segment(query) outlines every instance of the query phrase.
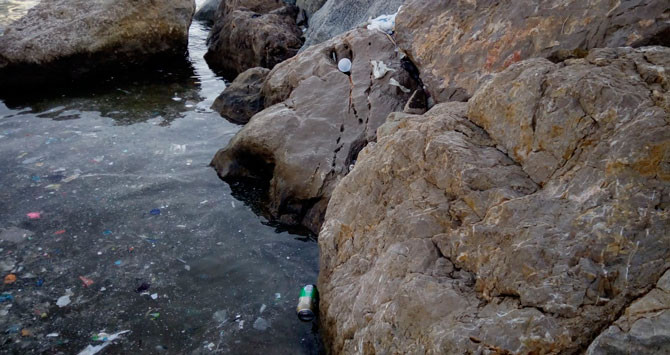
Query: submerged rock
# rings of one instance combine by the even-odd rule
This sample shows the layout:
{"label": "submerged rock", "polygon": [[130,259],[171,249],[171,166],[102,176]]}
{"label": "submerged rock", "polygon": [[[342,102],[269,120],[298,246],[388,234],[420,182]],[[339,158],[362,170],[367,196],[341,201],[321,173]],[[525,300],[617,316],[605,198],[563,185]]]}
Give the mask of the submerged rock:
{"label": "submerged rock", "polygon": [[171,61],[185,61],[188,31],[195,7],[194,0],[119,1],[54,0],[44,0],[28,11],[27,15],[8,26],[0,39],[0,91],[11,91],[15,88],[47,83],[53,84],[54,80],[76,80],[95,74],[124,71],[152,64],[164,64]]}
{"label": "submerged rock", "polygon": [[239,75],[217,98],[212,105],[212,109],[218,112],[225,118],[234,123],[241,124],[246,124],[253,115],[261,111],[264,107],[264,98],[261,92],[264,80],[271,70],[258,67],[249,69]]}
{"label": "submerged rock", "polygon": [[667,0],[631,1],[618,1],[600,0],[585,2],[580,0],[554,1],[549,0],[501,2],[495,1],[438,1],[410,0],[398,15],[396,21],[397,38],[398,44],[421,70],[421,75],[431,95],[439,102],[464,100],[470,97],[486,77],[504,69],[513,63],[532,57],[542,57],[557,61],[572,57],[582,57],[591,48],[624,46],[659,45],[670,46],[670,4]]}
{"label": "submerged rock", "polygon": [[[480,353],[575,353],[585,348],[628,307],[622,322],[633,322],[604,332],[590,351],[596,355],[608,349],[652,349],[667,337],[666,291],[647,291],[666,282],[658,280],[670,267],[670,127],[667,103],[669,91],[670,49],[659,47],[592,50],[585,58],[557,64],[541,58],[514,64],[482,86],[468,103],[439,104],[422,116],[393,113],[378,131],[378,142],[363,149],[354,169],[334,190],[319,238],[321,313],[325,341],[334,353]],[[656,314],[644,313],[642,309],[655,309]],[[618,344],[630,341],[634,348]]]}
{"label": "submerged rock", "polygon": [[[245,127],[213,159],[212,164],[223,179],[229,181],[257,179],[267,193],[264,203],[265,212],[272,219],[291,225],[303,225],[315,233],[319,230],[332,189],[356,161],[358,152],[368,143],[376,139],[376,130],[390,112],[402,109],[410,96],[389,82],[396,80],[406,87],[415,88],[416,84],[401,67],[400,57],[390,39],[380,32],[358,29],[307,50],[274,68],[266,79],[263,89],[266,109],[255,115]],[[374,79],[372,61],[380,61],[395,70],[378,79]],[[351,73],[342,73],[336,65],[341,58],[352,58]]]}
{"label": "submerged rock", "polygon": [[405,0],[327,0],[309,19],[309,26],[305,34],[306,39],[304,48],[323,42],[348,31],[365,22],[371,18],[375,18],[381,15],[386,15],[396,13]]}
{"label": "submerged rock", "polygon": [[229,79],[233,79],[240,73],[250,68],[261,67],[272,69],[275,65],[295,55],[302,45],[301,32],[296,24],[297,8],[280,0],[257,0],[246,2],[238,0],[223,0],[219,7],[216,20],[208,39],[208,49],[205,58],[210,67]]}

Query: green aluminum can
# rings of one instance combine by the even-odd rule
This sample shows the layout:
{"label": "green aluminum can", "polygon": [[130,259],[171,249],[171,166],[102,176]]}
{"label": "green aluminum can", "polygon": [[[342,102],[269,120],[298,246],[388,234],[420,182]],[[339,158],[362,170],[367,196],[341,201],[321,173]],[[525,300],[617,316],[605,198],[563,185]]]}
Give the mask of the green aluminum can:
{"label": "green aluminum can", "polygon": [[317,303],[318,293],[317,289],[315,285],[307,285],[302,287],[297,308],[297,312],[298,318],[302,321],[308,322],[313,320],[316,316],[316,307]]}

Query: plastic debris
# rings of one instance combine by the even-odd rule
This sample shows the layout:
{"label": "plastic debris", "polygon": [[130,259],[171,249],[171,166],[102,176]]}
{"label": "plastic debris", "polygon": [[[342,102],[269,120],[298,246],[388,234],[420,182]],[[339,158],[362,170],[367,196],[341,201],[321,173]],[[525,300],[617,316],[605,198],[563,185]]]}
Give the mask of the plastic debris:
{"label": "plastic debris", "polygon": [[17,279],[16,275],[12,274],[9,274],[5,276],[4,280],[4,284],[13,284]]}
{"label": "plastic debris", "polygon": [[44,280],[42,279],[38,279],[36,282],[36,286],[40,287],[44,284]]}
{"label": "plastic debris", "polygon": [[392,34],[394,31],[395,23],[397,12],[395,14],[387,15],[382,15],[374,19],[369,19],[367,27],[368,30],[379,30],[388,34]]}
{"label": "plastic debris", "polygon": [[253,328],[260,331],[264,331],[267,330],[268,327],[269,329],[269,325],[268,321],[260,317],[258,318],[257,318],[253,325]]}
{"label": "plastic debris", "polygon": [[85,287],[88,287],[95,283],[94,282],[94,281],[83,276],[79,276],[79,278],[83,283]]}
{"label": "plastic debris", "polygon": [[161,212],[160,209],[152,209],[150,212],[151,215],[160,215]]}
{"label": "plastic debris", "polygon": [[63,179],[62,182],[67,183],[68,183],[80,177],[80,174],[78,173],[76,173]]}
{"label": "plastic debris", "polygon": [[154,300],[158,299],[158,294],[156,293],[152,294],[151,293],[151,298]]}
{"label": "plastic debris", "polygon": [[388,72],[395,72],[396,70],[388,67],[383,61],[377,61],[373,60],[372,59],[371,64],[373,68],[373,77],[376,79],[380,79],[384,77]]}
{"label": "plastic debris", "polygon": [[7,301],[13,301],[13,296],[11,294],[7,293],[4,293],[0,295],[0,303]]}
{"label": "plastic debris", "polygon": [[70,296],[74,295],[73,294],[70,289],[66,289],[66,294],[63,296],[62,296],[57,300],[56,305],[61,308],[66,306],[70,304],[71,302]]}
{"label": "plastic debris", "polygon": [[279,293],[275,293],[275,300],[280,300],[281,298],[281,294]]}
{"label": "plastic debris", "polygon": [[238,325],[239,329],[243,329],[244,327],[244,322],[246,321],[242,320],[239,320],[239,324]]}
{"label": "plastic debris", "polygon": [[265,312],[263,311],[268,307],[264,304],[263,303],[260,309],[260,313],[261,313]]}
{"label": "plastic debris", "polygon": [[186,151],[186,144],[181,145],[179,144],[171,144],[170,148],[170,152],[174,154],[184,154]]}
{"label": "plastic debris", "polygon": [[184,268],[186,271],[190,271],[191,269],[192,268],[188,265],[185,265]]}
{"label": "plastic debris", "polygon": [[42,179],[38,176],[32,176],[31,179],[33,182],[40,182],[41,180]]}
{"label": "plastic debris", "polygon": [[65,233],[67,231],[65,230],[59,230],[55,232],[54,235],[60,235]]}
{"label": "plastic debris", "polygon": [[39,212],[30,212],[29,214],[28,212],[26,216],[30,219],[40,219],[41,217],[41,213]]}
{"label": "plastic debris", "polygon": [[212,352],[215,348],[215,344],[211,342],[204,347]]}
{"label": "plastic debris", "polygon": [[59,335],[59,333],[50,333],[45,336],[47,337],[58,337]]}
{"label": "plastic debris", "polygon": [[114,334],[109,335],[105,333],[100,333],[101,334],[105,334],[106,336],[104,339],[102,344],[94,346],[93,345],[89,345],[78,354],[81,355],[92,355],[96,354],[105,348],[122,335],[126,333],[130,332],[130,330],[125,330]]}
{"label": "plastic debris", "polygon": [[21,332],[21,336],[24,337],[28,337],[32,335],[31,331],[28,329],[22,329]]}
{"label": "plastic debris", "polygon": [[93,161],[97,163],[102,163],[100,162],[104,161],[105,156],[104,155],[102,156],[98,156],[93,158]]}
{"label": "plastic debris", "polygon": [[122,261],[120,260],[116,260],[114,263],[115,265],[120,266],[122,265]]}
{"label": "plastic debris", "polygon": [[102,234],[106,236],[111,235],[113,232],[110,230],[104,230]]}
{"label": "plastic debris", "polygon": [[20,326],[18,325],[12,325],[7,328],[6,333],[12,334],[17,333],[19,332],[20,328]]}
{"label": "plastic debris", "polygon": [[21,242],[35,234],[33,232],[15,227],[10,227],[0,232],[0,240],[10,242],[17,243]]}
{"label": "plastic debris", "polygon": [[148,314],[150,315],[152,320],[155,320],[159,318],[160,317],[160,313],[156,312],[157,313],[152,313]]}
{"label": "plastic debris", "polygon": [[225,310],[218,310],[220,311],[216,311],[213,315],[213,319],[217,322],[220,323],[225,323],[227,320],[227,311]]}
{"label": "plastic debris", "polygon": [[391,78],[389,82],[390,85],[398,87],[399,89],[405,93],[410,93],[411,91],[411,90],[401,85],[395,78]]}
{"label": "plastic debris", "polygon": [[338,63],[338,68],[341,72],[345,73],[349,73],[350,72],[352,67],[352,63],[350,59],[346,58],[342,58]]}
{"label": "plastic debris", "polygon": [[45,185],[45,189],[49,190],[56,191],[60,190],[61,185],[59,184],[50,184],[46,186]]}

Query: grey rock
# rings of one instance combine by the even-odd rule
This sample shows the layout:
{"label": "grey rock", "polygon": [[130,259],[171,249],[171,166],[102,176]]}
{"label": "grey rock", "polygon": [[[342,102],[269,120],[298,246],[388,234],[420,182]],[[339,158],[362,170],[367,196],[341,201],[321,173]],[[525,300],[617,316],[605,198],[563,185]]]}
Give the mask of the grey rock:
{"label": "grey rock", "polygon": [[50,83],[54,80],[69,80],[82,78],[90,74],[120,71],[153,63],[174,60],[184,61],[188,38],[188,31],[195,8],[194,0],[118,1],[57,0],[44,0],[29,10],[28,14],[8,26],[0,38],[0,82],[4,82],[1,89],[10,90],[14,87]]}
{"label": "grey rock", "polygon": [[225,118],[234,123],[241,124],[246,124],[253,115],[261,111],[264,107],[264,98],[261,93],[263,82],[271,70],[258,67],[249,69],[239,75],[217,98],[212,105],[212,109],[218,112]]}
{"label": "grey rock", "polygon": [[[314,232],[318,232],[331,191],[340,179],[347,174],[361,148],[376,138],[376,130],[390,112],[402,109],[409,96],[388,82],[393,78],[406,87],[416,87],[406,72],[402,70],[399,55],[394,49],[394,44],[381,32],[358,29],[308,49],[274,68],[265,81],[263,89],[266,109],[255,115],[249,122],[230,142],[226,148],[218,152],[212,162],[220,176],[228,181],[256,179],[265,183],[268,197],[263,203],[264,212],[272,219],[291,225],[302,225]],[[371,60],[382,60],[397,71],[380,79],[373,79]],[[350,75],[340,72],[337,67],[338,60],[345,57],[354,59]]]}
{"label": "grey rock", "polygon": [[222,0],[208,0],[197,10],[194,16],[195,20],[201,21],[209,23],[213,23],[216,17],[217,10]]}
{"label": "grey rock", "polygon": [[306,40],[303,48],[305,48],[323,42],[352,29],[364,23],[370,18],[375,18],[381,15],[386,15],[396,13],[405,0],[327,0],[319,10],[315,12],[309,20],[309,26],[305,34]]}
{"label": "grey rock", "polygon": [[297,7],[305,11],[308,17],[310,17],[323,6],[326,1],[327,0],[297,0],[295,3]]}
{"label": "grey rock", "polygon": [[[378,130],[378,142],[362,150],[355,166],[333,191],[320,236],[320,313],[325,343],[336,353],[575,353],[592,345],[594,355],[600,349],[663,350],[667,349],[667,290],[669,276],[661,277],[670,267],[670,116],[662,98],[669,92],[670,49],[662,47],[595,49],[584,58],[556,64],[542,58],[515,63],[483,85],[468,103],[438,104],[422,116],[393,113]],[[602,333],[621,313],[625,314],[631,325]],[[654,304],[661,305],[657,313],[649,312]],[[590,344],[600,334],[599,345]]]}
{"label": "grey rock", "polygon": [[490,0],[478,1],[462,1],[458,0],[438,1],[410,0],[398,15],[396,21],[396,36],[398,44],[421,70],[421,75],[430,93],[438,102],[466,100],[476,91],[482,80],[520,60],[536,57],[549,58],[556,61],[582,56],[592,48],[629,46],[658,45],[670,46],[670,3],[666,0],[647,0],[619,1],[599,0],[587,2],[579,0],[554,1],[550,0],[533,1],[527,0],[502,2]]}
{"label": "grey rock", "polygon": [[204,57],[211,68],[225,77],[232,80],[240,73],[252,67],[262,67],[271,69],[277,64],[295,55],[303,44],[301,37],[302,33],[295,23],[298,9],[279,0],[257,0],[246,2],[238,0],[223,0],[218,10],[217,17],[208,37],[208,50]]}
{"label": "grey rock", "polygon": [[667,271],[656,287],[643,297],[632,303],[615,323],[598,336],[585,353],[589,355],[648,354],[670,354],[670,289],[661,286],[661,282],[670,283],[670,271]]}

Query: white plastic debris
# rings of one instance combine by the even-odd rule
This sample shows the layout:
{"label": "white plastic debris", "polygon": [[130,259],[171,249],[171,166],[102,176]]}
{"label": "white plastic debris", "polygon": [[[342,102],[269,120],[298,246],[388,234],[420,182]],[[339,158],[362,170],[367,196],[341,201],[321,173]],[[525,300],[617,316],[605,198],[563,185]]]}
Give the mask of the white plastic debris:
{"label": "white plastic debris", "polygon": [[260,309],[260,313],[263,313],[267,306],[264,304],[263,303]]}
{"label": "white plastic debris", "polygon": [[50,333],[45,336],[47,337],[58,337],[59,335],[59,333]]}
{"label": "white plastic debris", "polygon": [[95,346],[89,345],[77,355],[92,355],[96,354],[112,343],[115,340],[124,334],[130,332],[130,330],[124,330],[111,335],[106,336],[103,343]]}
{"label": "white plastic debris", "polygon": [[347,58],[342,58],[338,63],[338,68],[341,72],[346,73],[350,72],[351,70],[352,64],[351,60]]}
{"label": "white plastic debris", "polygon": [[154,301],[155,300],[158,298],[158,294],[156,293],[152,294],[151,293],[151,297]]}
{"label": "white plastic debris", "polygon": [[373,77],[376,79],[380,79],[384,77],[388,72],[394,72],[397,70],[389,68],[383,61],[378,61],[372,60],[371,62],[373,69]]}
{"label": "white plastic debris", "polygon": [[391,34],[394,32],[395,23],[397,12],[390,15],[382,15],[374,19],[369,19],[367,27],[368,30],[379,30],[386,33]]}
{"label": "white plastic debris", "polygon": [[70,304],[71,302],[70,296],[74,295],[73,294],[70,289],[67,289],[65,295],[57,299],[56,305],[61,308],[66,306]]}
{"label": "white plastic debris", "polygon": [[401,85],[395,78],[391,78],[389,82],[389,84],[397,87],[402,91],[405,93],[410,93],[411,91],[411,90]]}
{"label": "white plastic debris", "polygon": [[257,318],[253,325],[253,328],[260,331],[264,331],[268,329],[266,328],[269,328],[269,323],[265,319],[258,317],[260,318]]}

